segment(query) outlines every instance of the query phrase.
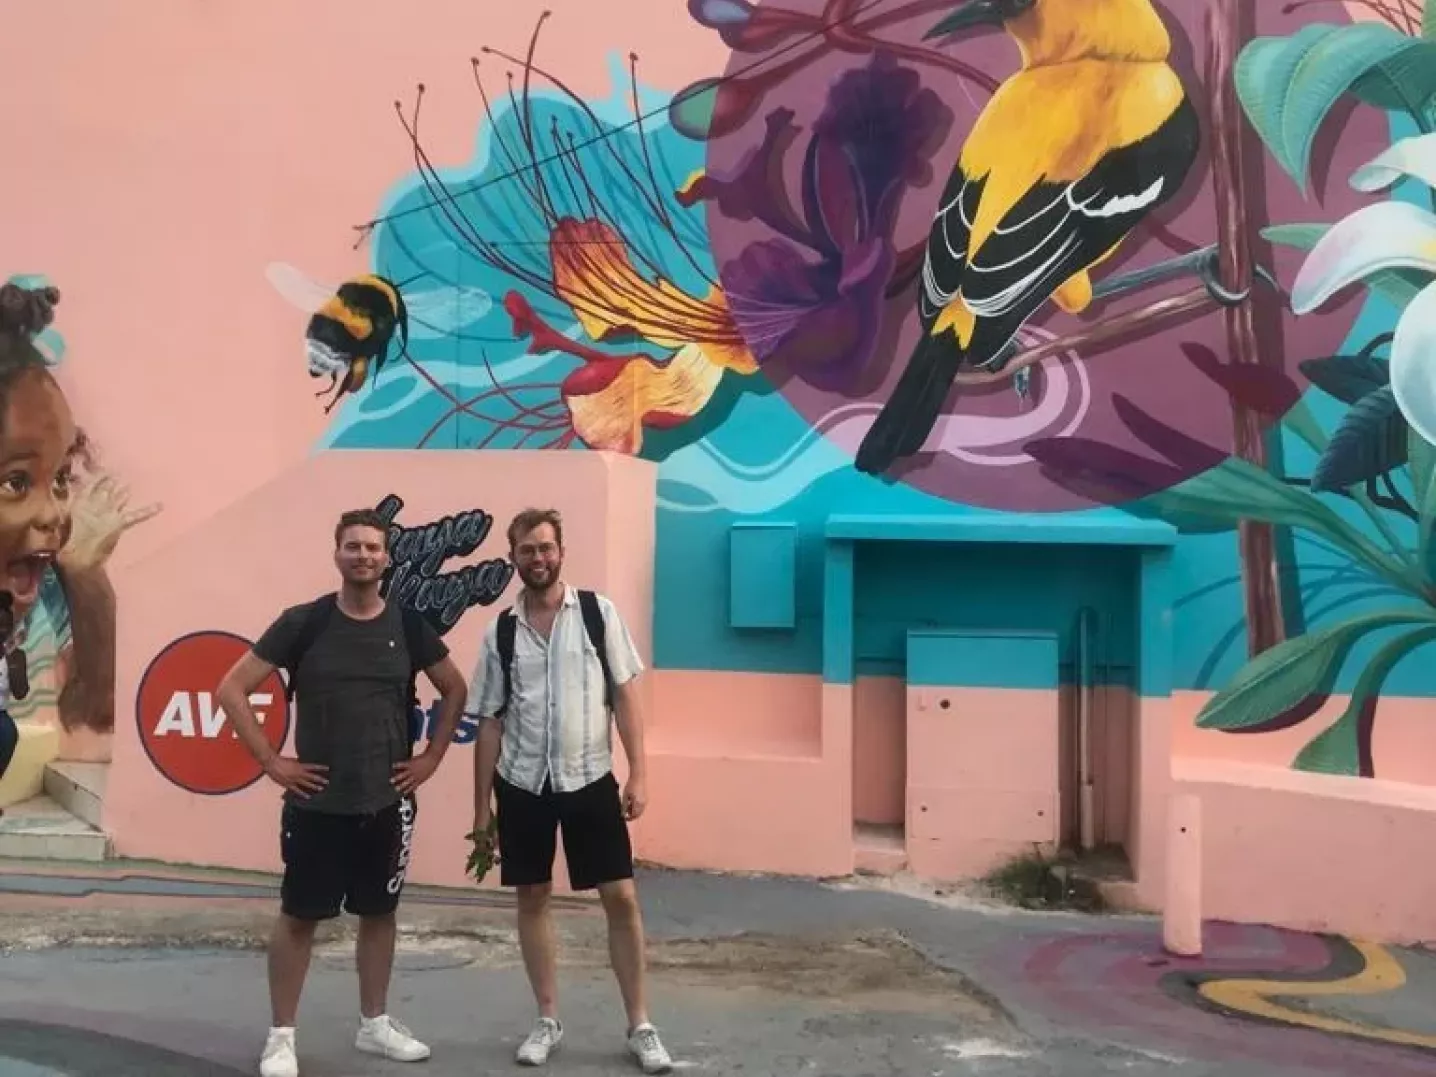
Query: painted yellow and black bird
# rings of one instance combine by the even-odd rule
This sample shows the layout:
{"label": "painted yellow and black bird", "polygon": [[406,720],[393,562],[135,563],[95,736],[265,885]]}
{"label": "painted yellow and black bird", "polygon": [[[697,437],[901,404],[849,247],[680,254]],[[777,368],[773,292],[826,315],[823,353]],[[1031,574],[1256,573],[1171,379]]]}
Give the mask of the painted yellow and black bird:
{"label": "painted yellow and black bird", "polygon": [[969,28],[1000,24],[1019,46],[1021,69],[1001,84],[967,136],[927,239],[918,303],[922,334],[893,390],[855,456],[858,470],[876,475],[923,448],[958,372],[1000,370],[1015,352],[1010,348],[1020,327],[1050,299],[1069,314],[1083,311],[1094,297],[1091,270],[1107,259],[1140,221],[1178,193],[1199,152],[1199,118],[1169,60],[1171,40],[1161,18],[1147,0],[969,0],[929,30],[925,38],[943,38]]}
{"label": "painted yellow and black bird", "polygon": [[409,285],[429,274],[422,273],[399,285],[377,274],[361,274],[334,287],[313,281],[286,263],[271,263],[265,272],[272,285],[289,303],[311,315],[305,334],[307,363],[310,377],[329,377],[329,383],[315,395],[335,394],[324,409],[327,415],[345,394],[358,392],[385,364],[397,332],[401,354],[406,351],[411,330],[415,337],[449,335],[484,316],[493,307],[489,295],[480,289],[447,284],[421,290],[409,290]]}

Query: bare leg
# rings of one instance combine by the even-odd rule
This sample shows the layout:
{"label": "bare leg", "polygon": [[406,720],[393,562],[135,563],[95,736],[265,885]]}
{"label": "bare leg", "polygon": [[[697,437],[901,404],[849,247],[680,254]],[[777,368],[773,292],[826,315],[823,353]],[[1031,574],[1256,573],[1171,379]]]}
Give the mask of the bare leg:
{"label": "bare leg", "polygon": [[522,955],[540,1016],[552,1018],[557,1017],[557,947],[550,907],[551,883],[517,887],[518,926]]}
{"label": "bare leg", "polygon": [[395,949],[396,921],[393,913],[386,916],[361,916],[356,951],[356,961],[359,981],[361,1013],[363,1017],[372,1019],[385,1014]]}
{"label": "bare leg", "polygon": [[268,954],[268,966],[273,1028],[293,1028],[296,1024],[298,1008],[311,957],[313,939],[317,923],[310,921],[303,921],[281,914],[276,921],[271,936]]}
{"label": "bare leg", "polygon": [[641,913],[633,879],[626,879],[600,885],[599,892],[606,916],[611,964],[620,989],[630,1031],[648,1021],[645,985],[645,944]]}

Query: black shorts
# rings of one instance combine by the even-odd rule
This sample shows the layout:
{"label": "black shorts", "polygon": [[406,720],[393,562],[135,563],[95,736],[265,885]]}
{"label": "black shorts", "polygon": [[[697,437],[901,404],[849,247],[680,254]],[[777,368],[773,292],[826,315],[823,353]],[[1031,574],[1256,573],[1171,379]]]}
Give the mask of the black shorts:
{"label": "black shorts", "polygon": [[290,917],[303,920],[330,920],[344,911],[359,917],[388,915],[396,910],[406,877],[417,813],[417,802],[412,793],[390,806],[372,814],[342,815],[305,810],[285,803],[281,820],[281,851],[285,869],[281,889],[282,911]]}
{"label": "black shorts", "polygon": [[560,826],[570,885],[574,891],[591,890],[603,884],[633,877],[632,848],[616,779],[612,773],[576,791],[556,793],[546,780],[542,794],[535,795],[495,776],[500,876],[502,886],[538,885],[551,882],[556,849],[556,833]]}

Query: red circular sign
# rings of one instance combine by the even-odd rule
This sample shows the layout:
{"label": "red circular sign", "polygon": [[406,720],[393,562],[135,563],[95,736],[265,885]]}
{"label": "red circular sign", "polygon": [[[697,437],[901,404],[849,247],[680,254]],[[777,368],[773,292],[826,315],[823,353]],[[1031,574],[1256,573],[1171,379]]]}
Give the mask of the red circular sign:
{"label": "red circular sign", "polygon": [[[175,639],[152,660],[139,682],[136,711],[141,743],[156,769],[177,786],[197,794],[224,795],[244,789],[259,779],[263,772],[215,700],[215,691],[226,673],[253,645],[248,640],[229,633],[207,630]],[[250,695],[251,706],[271,746],[280,751],[288,736],[290,712],[282,678],[276,670]]]}

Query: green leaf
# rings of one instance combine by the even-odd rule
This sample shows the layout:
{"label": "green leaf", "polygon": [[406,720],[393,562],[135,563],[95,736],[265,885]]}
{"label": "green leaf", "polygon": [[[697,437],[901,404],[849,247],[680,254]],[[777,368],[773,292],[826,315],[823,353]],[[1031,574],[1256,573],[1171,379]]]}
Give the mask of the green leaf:
{"label": "green leaf", "polygon": [[1314,492],[1333,492],[1343,490],[1381,476],[1407,462],[1407,423],[1397,407],[1391,386],[1387,385],[1374,390],[1352,405],[1333,434],[1312,475],[1311,488]]}
{"label": "green leaf", "polygon": [[1417,562],[1422,568],[1423,576],[1428,583],[1436,583],[1436,566],[1433,562],[1433,556],[1436,552],[1436,450],[1412,427],[1408,437],[1413,494],[1418,515],[1418,539]]}
{"label": "green leaf", "polygon": [[1381,109],[1420,117],[1436,95],[1436,42],[1416,40],[1410,48],[1381,63],[1355,80],[1351,86],[1351,93],[1364,102]]}
{"label": "green leaf", "polygon": [[1427,1],[1423,8],[1422,37],[1428,41],[1436,40],[1436,5]]}
{"label": "green leaf", "polygon": [[1387,611],[1356,616],[1326,628],[1284,641],[1254,658],[1239,671],[1228,686],[1209,700],[1197,717],[1197,727],[1222,730],[1241,730],[1268,723],[1310,696],[1330,694],[1343,663],[1353,646],[1365,635],[1380,628],[1398,624],[1436,622],[1436,611],[1416,609]]}
{"label": "green leaf", "polygon": [[1249,119],[1273,155],[1306,195],[1310,151],[1318,130],[1337,100],[1360,78],[1373,69],[1422,43],[1383,23],[1372,21],[1341,25],[1313,23],[1288,36],[1255,38],[1243,49],[1235,63],[1234,78],[1238,96]]}
{"label": "green leaf", "polygon": [[1260,230],[1262,237],[1272,243],[1307,250],[1311,250],[1330,228],[1331,224],[1294,223],[1268,226]]}
{"label": "green leaf", "polygon": [[1348,708],[1334,724],[1307,743],[1293,760],[1292,768],[1296,770],[1343,776],[1359,776],[1361,751],[1359,712],[1354,713]]}
{"label": "green leaf", "polygon": [[1378,650],[1359,677],[1346,707],[1335,723],[1308,743],[1293,761],[1293,769],[1327,774],[1356,776],[1362,773],[1361,763],[1369,730],[1362,730],[1362,712],[1377,699],[1385,681],[1397,664],[1415,649],[1436,639],[1436,626],[1423,626],[1405,631],[1386,643]]}
{"label": "green leaf", "polygon": [[703,78],[689,85],[673,97],[669,104],[669,119],[672,126],[680,135],[695,141],[705,141],[709,136],[718,102],[718,96],[721,80],[712,78]]}
{"label": "green leaf", "polygon": [[1390,385],[1389,367],[1386,360],[1374,356],[1357,354],[1332,356],[1303,360],[1297,366],[1309,381],[1330,396],[1343,403],[1353,405],[1370,394]]}
{"label": "green leaf", "polygon": [[1364,279],[1364,283],[1375,293],[1388,300],[1399,309],[1403,309],[1436,276],[1417,269],[1394,269],[1379,271],[1370,275]]}
{"label": "green leaf", "polygon": [[[1427,284],[1436,279],[1436,275],[1421,270],[1401,268],[1376,272],[1364,277],[1362,284],[1400,308],[1404,308]],[[1324,224],[1287,224],[1270,226],[1261,230],[1262,237],[1274,244],[1305,250],[1313,249],[1331,226]]]}
{"label": "green leaf", "polygon": [[1436,448],[1431,445],[1415,430],[1408,425],[1407,439],[1408,443],[1408,457],[1413,490],[1418,501],[1418,507],[1436,474]]}
{"label": "green leaf", "polygon": [[1236,528],[1236,523],[1228,519],[1216,519],[1200,513],[1183,512],[1168,496],[1168,491],[1158,491],[1137,500],[1120,505],[1121,510],[1140,519],[1159,520],[1174,527],[1182,534],[1211,534],[1229,532]]}
{"label": "green leaf", "polygon": [[1244,459],[1230,458],[1217,467],[1185,481],[1165,492],[1165,502],[1173,510],[1238,522],[1245,518],[1278,525],[1300,527],[1323,537],[1400,587],[1419,592],[1405,567],[1385,553],[1317,497],[1301,489],[1288,486]]}

